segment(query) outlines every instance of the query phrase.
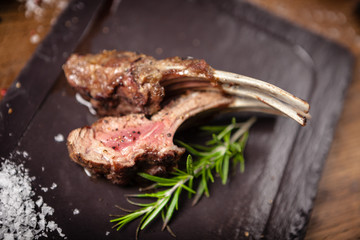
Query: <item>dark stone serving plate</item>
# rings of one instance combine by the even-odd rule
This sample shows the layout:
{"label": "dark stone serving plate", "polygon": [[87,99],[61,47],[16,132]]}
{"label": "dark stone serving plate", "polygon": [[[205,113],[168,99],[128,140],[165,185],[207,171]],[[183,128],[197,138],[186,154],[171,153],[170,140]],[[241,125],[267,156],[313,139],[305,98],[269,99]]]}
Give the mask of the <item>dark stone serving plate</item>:
{"label": "dark stone serving plate", "polygon": [[[112,229],[109,214],[120,214],[115,205],[130,207],[123,194],[138,192],[136,187],[123,187],[114,185],[102,179],[93,180],[86,175],[81,167],[70,161],[65,142],[56,142],[53,137],[60,133],[66,136],[73,129],[90,124],[97,118],[75,100],[74,91],[67,85],[61,66],[72,52],[96,53],[104,49],[128,50],[142,52],[158,58],[173,56],[191,56],[205,59],[213,68],[239,73],[267,81],[287,90],[311,103],[312,118],[304,128],[293,121],[282,117],[260,117],[251,131],[245,155],[246,159],[245,172],[232,175],[228,184],[223,186],[218,180],[210,188],[211,196],[203,199],[193,208],[185,196],[180,202],[180,208],[171,222],[171,227],[179,239],[291,239],[304,238],[322,170],[342,107],[344,94],[351,78],[353,63],[353,57],[347,50],[325,39],[276,17],[244,1],[201,1],[159,0],[155,1],[137,0],[117,1],[73,1],[60,17],[48,36],[39,47],[16,81],[21,83],[21,87],[12,86],[0,106],[0,156],[5,156],[17,150],[26,150],[32,159],[24,163],[31,176],[36,176],[35,189],[55,211],[52,219],[62,228],[68,239],[134,239],[137,223],[133,223],[118,232]],[[140,239],[172,239],[169,233],[161,231],[160,218],[141,233]],[[179,137],[202,139],[200,134],[184,129]],[[50,186],[54,182],[58,185],[57,189],[43,193],[36,186]],[[211,121],[225,123],[230,121],[232,115],[228,114]],[[73,215],[74,208],[80,209],[80,214]],[[13,114],[8,114],[8,108],[13,108]],[[209,124],[210,120],[196,123]],[[58,238],[56,232],[51,238]]]}

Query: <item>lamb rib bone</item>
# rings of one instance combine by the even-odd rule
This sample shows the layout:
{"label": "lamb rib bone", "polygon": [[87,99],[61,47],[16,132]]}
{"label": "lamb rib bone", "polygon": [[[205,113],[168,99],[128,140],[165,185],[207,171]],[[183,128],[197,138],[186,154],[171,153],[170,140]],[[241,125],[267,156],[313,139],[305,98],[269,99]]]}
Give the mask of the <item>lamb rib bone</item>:
{"label": "lamb rib bone", "polygon": [[205,89],[215,88],[222,89],[225,93],[241,97],[250,97],[266,104],[292,118],[302,125],[306,125],[306,119],[310,118],[308,103],[277,87],[265,82],[236,74],[213,69],[204,60],[190,59],[183,59],[176,57],[158,60],[146,55],[129,52],[105,51],[101,54],[81,56],[74,54],[64,66],[65,73],[70,84],[85,96],[90,96],[91,101],[100,114],[114,115],[135,112],[142,112],[151,115],[160,109],[160,104],[163,100],[165,94],[174,94],[189,89]]}
{"label": "lamb rib bone", "polygon": [[[237,97],[249,97],[261,102],[281,112],[285,115],[293,119],[303,126],[306,124],[307,119],[311,118],[309,111],[309,104],[305,101],[296,97],[293,95],[271,84],[262,81],[237,74],[216,70],[214,72],[215,82],[224,92]],[[165,88],[165,92],[169,92],[191,89],[201,89],[210,88],[210,86],[205,83],[210,80],[186,76],[175,79],[164,79],[161,83]]]}

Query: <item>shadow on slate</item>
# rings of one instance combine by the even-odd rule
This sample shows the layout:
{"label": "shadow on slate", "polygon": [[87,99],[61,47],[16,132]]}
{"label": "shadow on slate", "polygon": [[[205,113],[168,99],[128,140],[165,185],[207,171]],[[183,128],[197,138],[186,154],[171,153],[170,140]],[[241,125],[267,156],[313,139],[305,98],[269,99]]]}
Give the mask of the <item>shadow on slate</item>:
{"label": "shadow on slate", "polygon": [[[246,151],[246,168],[243,174],[237,173],[230,178],[230,182],[224,186],[218,181],[211,185],[211,197],[202,199],[197,206],[191,207],[185,196],[181,199],[180,208],[171,222],[171,227],[179,239],[302,239],[305,235],[307,225],[324,162],[330,146],[336,124],[342,108],[344,93],[351,78],[353,58],[347,50],[329,41],[275,17],[245,2],[235,1],[185,1],[175,0],[167,1],[123,0],[117,5],[102,1],[103,11],[93,7],[85,13],[81,11],[70,11],[72,4],[60,19],[65,21],[74,17],[81,19],[86,15],[97,21],[88,26],[87,36],[78,46],[75,52],[96,53],[104,49],[112,49],[138,51],[159,58],[174,56],[191,56],[205,59],[213,68],[239,73],[267,81],[287,90],[310,102],[312,119],[304,129],[293,121],[279,117],[260,117],[251,131]],[[34,185],[50,186],[54,181],[59,187],[46,193],[36,190],[55,211],[53,218],[69,239],[134,239],[137,223],[131,224],[119,232],[112,230],[109,214],[121,213],[114,206],[132,207],[125,201],[124,194],[137,192],[137,187],[122,187],[113,185],[103,179],[90,179],[79,166],[69,160],[65,142],[54,142],[54,136],[60,133],[66,136],[72,129],[91,124],[97,119],[75,100],[75,93],[67,84],[60,67],[66,58],[60,58],[48,83],[42,84],[43,78],[38,78],[33,74],[45,71],[42,63],[31,60],[17,80],[25,83],[28,78],[34,79],[31,85],[24,85],[25,94],[38,91],[47,93],[40,96],[31,93],[28,98],[37,98],[32,109],[14,109],[19,112],[10,122],[4,117],[7,113],[7,102],[16,105],[18,89],[13,86],[8,93],[13,99],[5,98],[1,106],[2,121],[1,142],[5,142],[4,134],[10,134],[7,125],[23,124],[22,114],[34,116],[26,124],[25,128],[12,137],[19,146],[9,144],[1,150],[2,157],[15,150],[27,150],[32,159],[24,164],[30,171],[30,176],[37,176]],[[161,219],[140,234],[141,239],[171,239],[170,234],[161,231]],[[238,114],[226,114],[201,124],[221,123],[226,125],[233,116],[244,117]],[[201,141],[202,135],[194,131],[183,130],[177,137]],[[58,21],[48,38],[56,37],[67,32],[59,27],[62,22]],[[57,56],[64,56],[63,43],[59,43]],[[44,41],[40,47],[46,53],[52,49]],[[79,34],[85,30],[85,24],[74,31]],[[75,208],[80,209],[80,214],[72,215]]]}

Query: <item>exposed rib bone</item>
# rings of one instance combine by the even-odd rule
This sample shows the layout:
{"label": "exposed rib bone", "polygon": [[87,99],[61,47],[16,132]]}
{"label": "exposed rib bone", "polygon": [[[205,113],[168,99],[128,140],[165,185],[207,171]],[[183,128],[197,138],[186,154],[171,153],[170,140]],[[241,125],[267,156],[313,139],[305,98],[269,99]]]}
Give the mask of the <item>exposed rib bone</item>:
{"label": "exposed rib bone", "polygon": [[[299,110],[300,113],[308,113],[310,108],[309,104],[305,101],[301,99],[296,97],[292,94],[276,86],[266,82],[238,74],[223,71],[219,70],[214,70],[215,83],[220,85],[227,84],[241,87],[251,90],[248,88],[259,91],[265,94],[270,95],[290,105]],[[177,83],[186,80],[207,81],[211,81],[211,79],[205,79],[199,76],[189,74],[183,66],[170,66],[158,65],[161,66],[161,70],[168,71],[171,69],[179,71],[182,71],[178,74],[184,76],[174,79],[165,79],[160,83],[165,87],[170,84]]]}
{"label": "exposed rib bone", "polygon": [[241,98],[239,97],[235,99],[233,103],[228,106],[229,111],[248,111],[255,112],[266,113],[274,115],[279,115],[283,116],[284,114],[280,111],[263,103],[253,99],[249,98]]}
{"label": "exposed rib bone", "polygon": [[306,113],[308,113],[310,108],[308,103],[301,99],[296,97],[280,88],[268,83],[252,78],[237,74],[222,71],[218,70],[215,70],[214,77],[218,79],[223,83],[235,84],[236,85],[258,89],[272,95],[285,102],[297,108]]}
{"label": "exposed rib bone", "polygon": [[270,97],[265,94],[250,90],[251,89],[238,89],[227,87],[223,87],[224,91],[231,94],[232,95],[237,95],[251,97],[257,99],[262,102],[280,111],[286,115],[293,119],[303,126],[306,124],[306,119],[309,118],[309,114],[300,111],[299,109],[295,109],[295,108],[280,101],[279,101],[275,98]]}
{"label": "exposed rib bone", "polygon": [[[220,89],[229,94],[234,96],[249,97],[255,99],[260,102],[262,102],[283,113],[296,121],[303,126],[306,124],[306,119],[310,119],[310,115],[308,112],[309,105],[304,101],[294,96],[279,88],[267,83],[255,79],[251,80],[245,78],[245,82],[242,84],[242,78],[237,79],[237,82],[241,84],[234,86],[227,86],[229,81],[222,79],[218,79],[218,83],[221,85]],[[180,78],[163,80],[162,84],[165,88],[167,92],[179,92],[191,89],[203,90],[211,88],[216,89],[215,87],[211,87],[211,81],[204,79],[196,79],[188,77],[184,77]],[[234,75],[236,74],[222,72],[223,76],[226,74],[230,75]],[[255,81],[255,87],[253,87],[249,81]],[[266,112],[274,112],[266,109]]]}

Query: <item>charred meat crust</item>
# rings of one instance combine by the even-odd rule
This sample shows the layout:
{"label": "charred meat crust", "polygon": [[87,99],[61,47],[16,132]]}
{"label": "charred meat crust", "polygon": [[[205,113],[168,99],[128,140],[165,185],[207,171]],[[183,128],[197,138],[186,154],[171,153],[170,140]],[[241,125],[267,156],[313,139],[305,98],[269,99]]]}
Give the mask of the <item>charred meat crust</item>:
{"label": "charred meat crust", "polygon": [[158,111],[165,94],[164,88],[161,84],[161,80],[181,77],[183,74],[182,70],[174,68],[168,70],[165,66],[181,66],[181,69],[186,69],[186,73],[192,75],[209,79],[214,79],[213,74],[213,70],[204,60],[190,59],[184,60],[178,57],[169,58],[161,60],[157,60],[153,57],[132,52],[103,51],[102,53],[93,55],[90,54],[82,56],[74,53],[63,66],[65,74],[70,85],[86,99],[90,100],[99,115],[105,116],[106,115],[117,116],[132,113],[143,113],[147,115],[151,115]]}
{"label": "charred meat crust", "polygon": [[138,177],[137,173],[142,172],[147,173],[152,175],[163,176],[167,175],[170,172],[176,167],[179,160],[185,151],[183,148],[167,152],[163,155],[159,157],[157,154],[147,153],[143,155],[136,157],[134,160],[135,165],[131,167],[125,167],[118,164],[112,165],[108,162],[95,162],[91,159],[88,159],[74,149],[74,145],[68,142],[67,146],[68,146],[69,155],[72,160],[88,170],[93,176],[101,176],[105,177],[114,184],[127,185],[142,181]]}

